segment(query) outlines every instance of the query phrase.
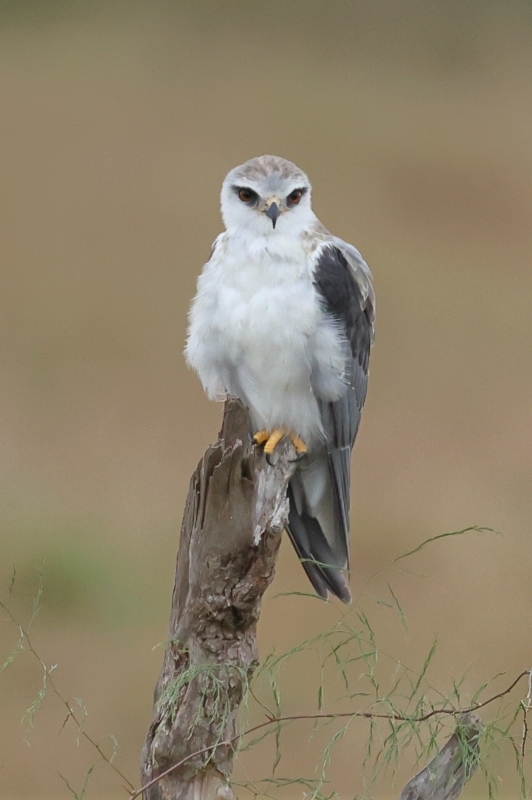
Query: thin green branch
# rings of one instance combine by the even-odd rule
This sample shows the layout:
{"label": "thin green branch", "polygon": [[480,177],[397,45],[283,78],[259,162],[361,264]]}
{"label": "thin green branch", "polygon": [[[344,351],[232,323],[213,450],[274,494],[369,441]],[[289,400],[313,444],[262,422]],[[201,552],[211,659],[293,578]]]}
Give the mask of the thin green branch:
{"label": "thin green branch", "polygon": [[456,531],[448,532],[436,535],[425,540],[422,543],[412,550],[405,553],[395,558],[393,563],[417,553],[427,545],[438,540],[449,537],[460,536],[470,532],[489,533],[493,533],[500,536],[501,532],[489,527],[476,525],[474,526],[470,526],[464,529]]}
{"label": "thin green branch", "polygon": [[[31,726],[34,713],[44,698],[44,692],[48,686],[67,710],[67,716],[63,725],[71,718],[78,727],[78,732],[98,753],[103,761],[109,765],[114,771],[127,785],[133,791],[134,785],[118,768],[113,762],[114,754],[110,759],[105,753],[100,746],[83,728],[83,720],[79,718],[69,702],[60,692],[51,674],[56,665],[48,668],[36,650],[27,631],[17,620],[7,605],[0,600],[0,606],[8,615],[10,619],[19,629],[21,636],[21,640],[25,640],[27,649],[38,662],[43,670],[43,685],[35,701],[27,712]],[[38,602],[34,606],[33,619],[38,610]]]}
{"label": "thin green branch", "polygon": [[134,800],[144,792],[163,778],[185,764],[189,760],[213,751],[219,746],[231,747],[241,738],[273,725],[302,720],[353,718],[357,717],[370,720],[381,719],[388,720],[392,722],[407,722],[415,724],[424,722],[438,715],[450,715],[455,716],[474,712],[509,694],[522,679],[531,675],[531,669],[522,671],[507,688],[484,701],[472,705],[466,708],[456,709],[443,707],[434,709],[419,716],[412,716],[395,713],[378,713],[367,711],[359,711],[332,713],[297,714],[277,717],[269,717],[263,722],[249,728],[242,733],[234,736],[224,741],[207,746],[188,755],[149,781],[143,786],[129,795],[129,800]]}

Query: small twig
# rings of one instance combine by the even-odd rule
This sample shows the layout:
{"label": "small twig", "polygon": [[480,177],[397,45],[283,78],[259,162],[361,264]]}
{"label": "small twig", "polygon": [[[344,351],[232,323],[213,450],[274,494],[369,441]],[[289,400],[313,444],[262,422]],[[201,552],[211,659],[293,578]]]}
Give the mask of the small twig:
{"label": "small twig", "polygon": [[402,554],[394,559],[394,563],[417,553],[427,545],[438,540],[449,537],[459,536],[471,532],[487,533],[485,532],[501,535],[501,533],[495,529],[489,527],[474,525],[461,530],[439,534],[429,538],[424,541],[412,550]]}
{"label": "small twig", "polygon": [[230,747],[241,738],[256,732],[270,725],[291,721],[325,719],[348,718],[381,719],[403,722],[421,723],[437,715],[458,715],[469,714],[478,710],[509,694],[524,676],[529,676],[529,688],[526,700],[523,703],[523,708],[532,708],[532,669],[522,671],[506,689],[492,696],[486,700],[472,705],[463,709],[437,708],[417,717],[392,713],[377,713],[366,711],[360,711],[333,713],[324,713],[302,714],[274,717],[268,716],[265,721],[249,728],[243,732],[223,741],[203,748],[187,756],[157,776],[152,779],[139,789],[129,795],[129,800],[134,800],[146,790],[193,758],[214,750],[218,747]]}
{"label": "small twig", "polygon": [[130,787],[128,791],[132,791],[134,787],[132,783],[116,766],[112,761],[104,752],[99,745],[83,728],[83,722],[76,715],[68,700],[66,700],[57,687],[51,675],[52,668],[48,668],[34,647],[29,635],[25,629],[16,619],[7,605],[0,601],[0,606],[8,615],[11,621],[18,627],[28,646],[28,650],[40,664],[44,672],[48,684],[56,696],[66,708],[68,713],[64,725],[70,717],[78,727],[78,732],[98,753],[104,762],[108,764],[121,779]]}
{"label": "small twig", "polygon": [[525,754],[526,741],[528,736],[528,720],[527,722],[528,713],[532,708],[532,668],[528,672],[528,689],[526,698],[522,702],[521,704],[523,712],[523,726],[521,750],[521,757],[524,758]]}

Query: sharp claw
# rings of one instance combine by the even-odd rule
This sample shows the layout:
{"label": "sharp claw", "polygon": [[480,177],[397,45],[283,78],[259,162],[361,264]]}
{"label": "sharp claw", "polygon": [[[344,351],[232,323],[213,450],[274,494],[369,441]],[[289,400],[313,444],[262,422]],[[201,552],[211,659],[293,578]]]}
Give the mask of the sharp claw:
{"label": "sharp claw", "polygon": [[265,455],[267,463],[271,466],[275,466],[277,464],[278,460],[278,455],[274,453],[275,454],[270,454],[266,453]]}
{"label": "sharp claw", "polygon": [[289,460],[293,463],[299,462],[307,458],[307,454],[306,452],[304,453],[296,453],[296,454],[295,458]]}

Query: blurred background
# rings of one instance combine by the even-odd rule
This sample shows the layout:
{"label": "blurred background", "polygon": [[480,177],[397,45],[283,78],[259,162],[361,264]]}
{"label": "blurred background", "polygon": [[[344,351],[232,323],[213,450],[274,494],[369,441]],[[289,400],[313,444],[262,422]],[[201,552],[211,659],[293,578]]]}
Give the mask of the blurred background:
{"label": "blurred background", "polygon": [[[430,669],[432,684],[446,694],[461,675],[464,701],[499,672],[498,689],[531,664],[532,572],[530,541],[532,478],[532,225],[532,6],[520,0],[370,0],[166,1],[13,1],[0,4],[1,313],[0,318],[0,596],[6,603],[14,564],[13,610],[27,624],[43,564],[42,610],[32,626],[33,644],[65,696],[79,698],[87,710],[86,730],[110,752],[109,733],[120,743],[116,764],[137,785],[139,753],[146,733],[167,624],[180,524],[190,473],[220,427],[221,406],[209,403],[182,358],[187,312],[199,271],[221,226],[217,196],[228,169],[256,155],[270,152],[293,160],[311,176],[316,213],[330,230],[357,245],[374,271],[378,305],[369,394],[353,461],[352,587],[385,652],[419,670],[436,636],[440,645]],[[31,654],[22,654],[0,677],[0,797],[68,798],[63,776],[78,791],[97,756],[68,723],[61,702],[48,693],[35,718],[29,747],[23,715],[41,689],[42,671]],[[334,625],[346,609],[305,597],[279,597],[279,593],[309,590],[302,570],[285,540],[274,584],[265,599],[259,630],[261,653],[284,650]],[[343,798],[361,792],[360,757],[368,728],[356,724],[338,746],[328,775]],[[315,711],[315,672],[301,663],[285,677],[285,710]],[[314,770],[302,730],[292,726],[285,735],[283,775]],[[86,798],[126,798],[121,779],[98,763],[88,782]],[[505,534],[473,533],[441,540],[394,566],[393,559],[431,537],[472,525],[487,525]],[[19,631],[1,615],[0,665],[16,646]],[[249,755],[246,770],[257,779],[269,773],[259,756]],[[409,624],[407,631],[390,608],[390,583]],[[398,795],[386,777],[378,785],[379,798]],[[473,779],[467,797],[486,796],[481,780]],[[493,767],[506,775],[503,757]]]}

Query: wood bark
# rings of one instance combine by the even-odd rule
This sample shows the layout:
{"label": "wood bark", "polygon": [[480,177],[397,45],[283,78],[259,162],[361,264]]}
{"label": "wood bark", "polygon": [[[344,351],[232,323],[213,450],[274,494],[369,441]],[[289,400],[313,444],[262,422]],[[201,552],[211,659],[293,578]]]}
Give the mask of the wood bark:
{"label": "wood bark", "polygon": [[143,791],[145,800],[206,800],[231,796],[227,782],[232,769],[233,747],[224,743],[236,736],[238,710],[247,685],[258,662],[256,627],[263,595],[273,578],[277,555],[288,514],[287,487],[294,470],[295,450],[289,442],[284,442],[277,448],[274,465],[269,464],[261,450],[251,443],[249,413],[237,400],[226,402],[222,429],[217,443],[206,451],[191,480],[181,532],[168,636],[161,674],[156,686],[153,717],[142,753],[141,774],[143,786],[192,753],[202,752]]}
{"label": "wood bark", "polygon": [[411,780],[402,791],[399,800],[456,800],[477,766],[479,751],[479,736],[481,728],[481,720],[476,716],[470,713],[462,715],[458,720],[456,730],[447,742],[430,763]]}

